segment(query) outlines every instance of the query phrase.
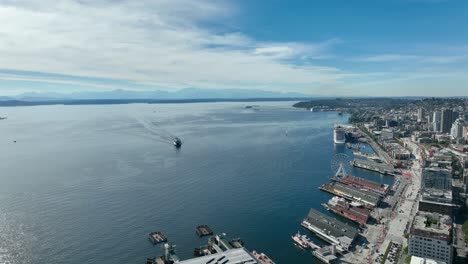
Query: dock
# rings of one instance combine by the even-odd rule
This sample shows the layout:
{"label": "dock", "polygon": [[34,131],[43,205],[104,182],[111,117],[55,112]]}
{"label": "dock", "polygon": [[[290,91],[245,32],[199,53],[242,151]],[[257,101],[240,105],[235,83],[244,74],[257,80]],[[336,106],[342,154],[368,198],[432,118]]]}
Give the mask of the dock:
{"label": "dock", "polygon": [[310,209],[308,216],[305,218],[301,224],[302,226],[315,234],[320,238],[329,243],[336,246],[336,248],[339,252],[344,253],[350,250],[352,244],[358,233],[358,229],[352,226],[338,220],[334,218],[323,214],[314,209]]}
{"label": "dock", "polygon": [[336,253],[336,249],[334,245],[330,245],[332,246],[328,246],[317,249],[312,252],[313,255],[321,261],[327,264],[331,264],[335,263],[338,258],[337,259]]}
{"label": "dock", "polygon": [[228,242],[225,238],[226,234],[222,234],[209,236],[207,244],[195,249],[194,253],[195,257],[190,259],[182,260],[179,259],[176,254],[176,246],[168,243],[165,243],[163,247],[164,253],[160,256],[152,258],[147,258],[145,264],[170,264],[174,263],[187,264],[221,264],[238,263],[261,264],[275,264],[265,253],[258,253],[255,251],[249,252],[243,245],[243,241],[239,238],[233,239]]}
{"label": "dock", "polygon": [[328,192],[335,195],[346,199],[351,201],[355,201],[363,204],[368,208],[372,209],[378,205],[381,200],[381,195],[354,187],[349,185],[344,184],[340,182],[333,181],[323,185],[319,189],[323,191]]}
{"label": "dock", "polygon": [[353,166],[356,167],[372,171],[377,172],[381,174],[395,176],[400,173],[395,169],[391,166],[384,163],[378,163],[373,161],[362,159],[354,159],[352,163]]}
{"label": "dock", "polygon": [[341,176],[338,175],[331,178],[333,179],[331,180],[336,181],[362,190],[364,190],[375,193],[382,196],[386,195],[389,189],[389,185],[379,183],[374,181],[346,174],[347,175]]}
{"label": "dock", "polygon": [[208,235],[213,235],[213,230],[212,232],[211,228],[206,225],[200,225],[196,227],[196,233],[199,237],[210,236]]}
{"label": "dock", "polygon": [[149,234],[149,240],[154,244],[158,244],[163,242],[167,242],[167,237],[161,232],[157,231]]}

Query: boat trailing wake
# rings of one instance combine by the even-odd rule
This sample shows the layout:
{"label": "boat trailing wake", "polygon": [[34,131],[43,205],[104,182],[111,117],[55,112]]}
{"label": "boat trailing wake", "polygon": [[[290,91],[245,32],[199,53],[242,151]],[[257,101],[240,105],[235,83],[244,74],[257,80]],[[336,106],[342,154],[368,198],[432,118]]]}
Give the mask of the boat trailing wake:
{"label": "boat trailing wake", "polygon": [[151,121],[148,120],[142,117],[135,117],[135,119],[139,125],[143,128],[148,132],[149,132],[149,135],[146,135],[147,137],[163,143],[171,144],[172,145],[174,141],[177,137],[171,133],[160,126],[157,122]]}

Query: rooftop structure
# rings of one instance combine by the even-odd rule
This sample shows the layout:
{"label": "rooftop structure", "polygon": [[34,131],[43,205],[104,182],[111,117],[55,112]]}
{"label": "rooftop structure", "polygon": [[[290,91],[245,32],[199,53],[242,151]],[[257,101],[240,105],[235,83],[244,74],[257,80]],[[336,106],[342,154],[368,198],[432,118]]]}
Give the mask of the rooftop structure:
{"label": "rooftop structure", "polygon": [[326,263],[334,263],[337,259],[335,252],[336,250],[334,245],[330,246],[328,246],[317,249],[313,251],[313,255],[315,256],[322,261]]}
{"label": "rooftop structure", "polygon": [[195,258],[182,261],[178,262],[181,264],[195,264],[218,263],[245,263],[258,264],[262,263],[249,252],[244,248],[238,248],[236,249],[230,249],[226,251],[205,256]]}
{"label": "rooftop structure", "polygon": [[373,207],[377,206],[381,199],[381,196],[378,194],[364,190],[348,185],[338,182],[330,182],[330,183],[322,185],[320,189],[331,193],[349,200],[357,201],[362,203],[366,206]]}
{"label": "rooftop structure", "polygon": [[304,227],[313,232],[318,236],[328,242],[337,245],[337,249],[340,251],[345,251],[350,249],[351,245],[358,233],[358,229],[352,226],[342,222],[334,218],[321,213],[314,209],[310,209],[308,216],[304,219],[303,224]]}
{"label": "rooftop structure", "polygon": [[451,190],[452,183],[452,175],[451,170],[447,169],[437,168],[432,167],[430,168],[424,168],[422,172],[421,189],[431,188],[443,190]]}
{"label": "rooftop structure", "polygon": [[338,176],[331,178],[334,180],[342,183],[348,185],[358,188],[367,190],[368,191],[374,192],[380,195],[385,195],[388,190],[388,185],[369,180],[359,177],[353,176],[348,174],[343,176]]}
{"label": "rooftop structure", "polygon": [[446,262],[438,261],[432,259],[424,258],[413,256],[412,255],[410,264],[446,264]]}
{"label": "rooftop structure", "polygon": [[[149,264],[169,264],[173,263],[186,264],[208,264],[206,263],[215,264],[239,263],[260,264],[274,264],[274,262],[263,253],[258,253],[255,251],[250,252],[245,248],[243,247],[243,243],[238,239],[231,240],[231,242],[227,242],[224,238],[225,234],[211,236],[208,240],[208,245],[200,248],[196,248],[194,252],[195,258],[184,260],[179,259],[176,254],[174,245],[167,243],[163,246],[164,251],[164,255],[156,258],[149,258],[146,263]],[[233,240],[241,243],[236,246],[232,245]]]}
{"label": "rooftop structure", "polygon": [[419,211],[413,221],[408,242],[409,248],[409,255],[424,258],[428,258],[448,263],[452,263],[453,256],[452,237],[452,221],[450,217],[451,216],[430,212]]}
{"label": "rooftop structure", "polygon": [[448,190],[441,190],[429,188],[422,190],[421,196],[419,202],[419,210],[424,211],[432,212],[449,215],[452,215],[453,204],[452,203],[452,192]]}
{"label": "rooftop structure", "polygon": [[411,234],[427,238],[431,238],[445,241],[449,242],[451,239],[452,221],[450,216],[437,213],[419,211],[415,217],[413,221],[413,225],[411,229]]}

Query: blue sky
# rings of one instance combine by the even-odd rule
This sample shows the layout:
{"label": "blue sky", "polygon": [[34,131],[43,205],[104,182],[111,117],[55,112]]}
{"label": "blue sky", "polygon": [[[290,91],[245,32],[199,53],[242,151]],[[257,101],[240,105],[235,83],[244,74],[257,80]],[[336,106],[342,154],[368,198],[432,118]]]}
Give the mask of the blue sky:
{"label": "blue sky", "polygon": [[468,1],[434,0],[333,0],[319,1],[297,0],[284,1],[276,0],[144,0],[137,1],[79,0],[0,0],[0,95],[13,95],[25,92],[53,92],[68,93],[80,91],[103,91],[116,89],[139,90],[164,90],[171,91],[189,87],[216,89],[230,88],[257,89],[284,92],[299,92],[314,95],[338,95],[411,96],[415,95],[446,96],[468,95]]}

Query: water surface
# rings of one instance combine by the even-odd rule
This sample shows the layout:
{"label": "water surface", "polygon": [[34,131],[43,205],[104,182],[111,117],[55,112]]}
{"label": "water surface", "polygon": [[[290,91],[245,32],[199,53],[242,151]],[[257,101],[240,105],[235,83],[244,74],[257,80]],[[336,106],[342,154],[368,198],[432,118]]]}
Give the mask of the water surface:
{"label": "water surface", "polygon": [[[161,253],[159,246],[153,247],[146,238],[150,231],[162,230],[178,247],[178,255],[182,258],[190,258],[193,248],[207,242],[195,236],[194,227],[200,224],[208,224],[217,232],[225,232],[230,237],[243,237],[248,249],[265,252],[278,263],[319,263],[309,252],[300,250],[292,245],[290,236],[301,229],[300,223],[311,207],[317,208],[332,196],[317,189],[331,176],[330,161],[334,153],[351,152],[343,146],[334,147],[332,130],[334,122],[346,122],[347,117],[331,113],[316,113],[294,110],[289,107],[292,103],[260,103],[257,109],[245,109],[245,103],[174,104],[157,105],[141,104],[124,105],[50,106],[0,108],[0,115],[9,118],[0,122],[0,263],[143,263],[146,258]],[[393,179],[357,169],[353,174],[387,183]],[[180,150],[176,150],[167,140],[171,133],[178,136],[185,142]]]}

